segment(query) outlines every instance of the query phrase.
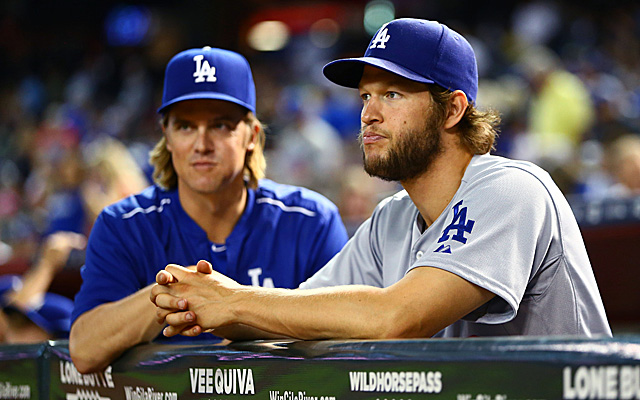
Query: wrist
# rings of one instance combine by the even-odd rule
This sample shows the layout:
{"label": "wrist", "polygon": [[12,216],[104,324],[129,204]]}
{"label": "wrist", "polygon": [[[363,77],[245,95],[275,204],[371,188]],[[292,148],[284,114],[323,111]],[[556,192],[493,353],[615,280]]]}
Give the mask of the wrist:
{"label": "wrist", "polygon": [[258,296],[258,292],[261,288],[250,286],[243,286],[234,290],[229,301],[227,302],[229,315],[228,318],[230,324],[249,324],[252,313],[259,312],[256,308],[259,307],[259,302],[253,300]]}

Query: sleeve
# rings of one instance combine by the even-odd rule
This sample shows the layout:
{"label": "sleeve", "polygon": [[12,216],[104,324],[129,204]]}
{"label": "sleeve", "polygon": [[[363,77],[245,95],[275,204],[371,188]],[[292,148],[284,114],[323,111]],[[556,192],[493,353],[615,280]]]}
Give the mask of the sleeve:
{"label": "sleeve", "polygon": [[135,246],[134,240],[121,236],[131,232],[124,226],[119,226],[123,222],[103,211],[97,219],[92,229],[87,246],[85,264],[82,268],[81,272],[83,283],[75,299],[74,309],[72,315],[72,323],[82,314],[101,304],[119,300],[137,291],[145,286],[142,277],[137,275],[135,266],[138,261],[133,255],[137,253],[129,246]]}
{"label": "sleeve", "polygon": [[373,216],[364,222],[340,252],[332,258],[329,262],[310,278],[300,285],[300,289],[307,289],[352,284],[363,284],[381,287],[383,282],[382,273],[382,264],[377,244],[377,238],[373,228],[377,222],[376,211]]}
{"label": "sleeve", "polygon": [[443,214],[444,219],[436,238],[425,243],[422,248],[424,255],[412,265],[410,269],[423,266],[436,267],[453,273],[475,284],[492,292],[496,295],[491,301],[465,318],[471,321],[494,324],[508,322],[515,317],[529,281],[534,274],[536,253],[548,247],[553,225],[553,203],[544,185],[533,174],[517,169],[500,173],[499,176],[489,175],[474,182]]}

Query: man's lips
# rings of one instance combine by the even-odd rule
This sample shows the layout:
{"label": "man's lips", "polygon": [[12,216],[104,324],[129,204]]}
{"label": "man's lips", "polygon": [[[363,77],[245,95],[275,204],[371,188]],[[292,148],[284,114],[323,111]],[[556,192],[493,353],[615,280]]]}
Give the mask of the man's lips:
{"label": "man's lips", "polygon": [[373,132],[364,132],[362,136],[362,142],[364,145],[377,143],[377,142],[381,140],[386,139],[386,137],[380,134]]}
{"label": "man's lips", "polygon": [[216,162],[208,160],[197,160],[199,161],[194,161],[190,164],[195,168],[198,169],[202,169],[211,168],[215,166]]}

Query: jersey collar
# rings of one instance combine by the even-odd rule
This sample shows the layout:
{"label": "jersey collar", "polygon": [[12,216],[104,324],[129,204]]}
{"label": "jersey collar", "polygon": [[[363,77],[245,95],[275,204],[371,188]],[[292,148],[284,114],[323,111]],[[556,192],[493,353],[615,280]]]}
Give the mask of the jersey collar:
{"label": "jersey collar", "polygon": [[[206,233],[186,212],[182,207],[177,189],[168,192],[171,201],[177,204],[178,213],[177,213],[181,229],[185,232],[186,235],[195,239],[200,239],[203,237],[208,240]],[[253,211],[256,195],[255,190],[247,188],[247,199],[244,211],[226,241],[227,246],[231,240],[232,241],[243,238],[251,227],[249,222],[250,220],[250,216]],[[218,245],[222,245],[226,243],[218,243]]]}

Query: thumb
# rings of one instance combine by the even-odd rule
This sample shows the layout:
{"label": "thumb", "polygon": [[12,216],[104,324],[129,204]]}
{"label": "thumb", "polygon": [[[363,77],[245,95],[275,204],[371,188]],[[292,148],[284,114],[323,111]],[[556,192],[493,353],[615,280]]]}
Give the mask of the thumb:
{"label": "thumb", "polygon": [[203,273],[206,274],[211,274],[213,273],[213,269],[211,263],[208,263],[210,262],[204,260],[200,260],[197,264],[197,272]]}
{"label": "thumb", "polygon": [[157,273],[156,278],[156,282],[157,284],[164,285],[175,282],[177,281],[173,275],[167,271],[163,270],[162,270]]}

